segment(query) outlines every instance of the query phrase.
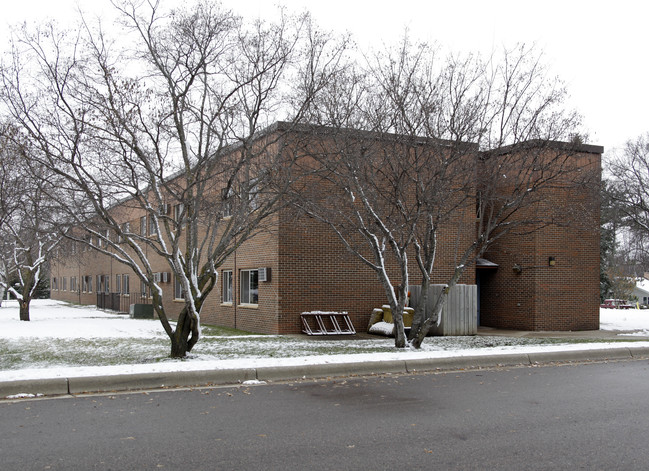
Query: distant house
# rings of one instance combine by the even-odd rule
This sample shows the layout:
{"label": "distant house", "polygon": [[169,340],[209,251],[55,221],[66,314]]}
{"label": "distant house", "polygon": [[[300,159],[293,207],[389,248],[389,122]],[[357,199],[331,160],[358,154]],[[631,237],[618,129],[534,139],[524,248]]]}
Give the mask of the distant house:
{"label": "distant house", "polygon": [[645,273],[643,278],[639,278],[636,282],[635,286],[632,291],[632,298],[636,299],[641,304],[646,306],[649,305],[649,273]]}

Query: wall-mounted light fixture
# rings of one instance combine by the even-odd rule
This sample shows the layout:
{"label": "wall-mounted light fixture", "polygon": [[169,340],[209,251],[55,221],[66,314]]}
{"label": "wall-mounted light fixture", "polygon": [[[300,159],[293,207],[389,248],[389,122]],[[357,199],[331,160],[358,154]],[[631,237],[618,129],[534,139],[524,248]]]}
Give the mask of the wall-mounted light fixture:
{"label": "wall-mounted light fixture", "polygon": [[554,256],[550,256],[548,259],[548,265],[551,266],[555,266],[556,262],[556,260]]}

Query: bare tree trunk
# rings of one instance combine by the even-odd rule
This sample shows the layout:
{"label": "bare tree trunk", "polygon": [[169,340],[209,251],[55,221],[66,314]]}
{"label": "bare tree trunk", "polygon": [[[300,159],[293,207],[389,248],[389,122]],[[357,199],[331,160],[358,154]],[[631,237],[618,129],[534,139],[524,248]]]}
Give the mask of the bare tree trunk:
{"label": "bare tree trunk", "polygon": [[[411,329],[409,335],[409,341],[413,341],[418,335],[426,319],[426,307],[428,303],[428,299],[430,284],[430,278],[425,276],[422,278],[420,297],[414,313]],[[436,317],[434,321],[438,321]]]}
{"label": "bare tree trunk", "polygon": [[177,323],[176,328],[170,337],[171,341],[171,351],[170,356],[173,358],[184,358],[192,349],[194,345],[198,342],[199,336],[199,332],[198,321],[190,315],[186,306],[180,313]]}
{"label": "bare tree trunk", "polygon": [[23,300],[19,300],[19,317],[21,321],[30,321],[30,315],[29,310],[30,298],[24,298]]}
{"label": "bare tree trunk", "polygon": [[411,330],[411,344],[415,349],[419,349],[425,338],[433,325],[437,323],[442,310],[445,304],[450,290],[450,286],[443,289],[434,306],[432,312],[418,328],[416,332]]}

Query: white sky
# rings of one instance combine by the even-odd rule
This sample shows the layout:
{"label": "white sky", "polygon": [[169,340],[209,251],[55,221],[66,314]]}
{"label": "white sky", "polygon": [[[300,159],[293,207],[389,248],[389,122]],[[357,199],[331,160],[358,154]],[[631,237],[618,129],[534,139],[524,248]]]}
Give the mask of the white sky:
{"label": "white sky", "polygon": [[[366,0],[328,0],[322,1],[298,0],[222,0],[225,5],[246,16],[269,16],[276,10],[275,5],[281,2],[290,11],[298,12],[308,9],[323,28],[351,32],[360,45],[390,43],[397,41],[407,26],[413,38],[436,42],[455,51],[489,51],[521,42],[537,44],[544,53],[546,62],[554,73],[566,82],[571,96],[571,103],[583,116],[590,143],[604,146],[607,152],[649,131],[646,115],[649,105],[647,45],[649,47],[649,3],[633,0],[604,1],[598,0],[547,0],[543,2],[523,2],[519,0],[402,0],[396,1]],[[74,17],[77,2],[87,12],[107,12],[111,8],[107,0],[20,0],[3,5],[3,18],[0,22],[0,42],[7,38],[6,25],[26,20],[35,21],[47,17],[62,19]],[[180,0],[161,0],[178,4]]]}

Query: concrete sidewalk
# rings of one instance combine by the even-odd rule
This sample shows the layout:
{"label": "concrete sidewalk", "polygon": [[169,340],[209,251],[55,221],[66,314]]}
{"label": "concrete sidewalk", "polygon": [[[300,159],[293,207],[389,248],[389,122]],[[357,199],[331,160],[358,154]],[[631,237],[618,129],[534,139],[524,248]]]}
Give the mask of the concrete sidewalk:
{"label": "concrete sidewalk", "polygon": [[[136,374],[21,380],[0,382],[0,399],[18,395],[37,395],[52,396],[175,388],[182,387],[206,387],[220,385],[235,385],[259,381],[268,382],[385,374],[407,374],[487,368],[525,366],[559,363],[649,359],[649,347],[635,347],[630,343],[621,346],[601,349],[575,350],[527,353],[498,354],[475,356],[463,356],[440,358],[321,364],[309,365],[222,369],[198,371],[160,372]],[[480,335],[497,335],[492,332],[488,333],[481,329]],[[570,337],[576,338],[572,331]],[[526,334],[519,333],[519,337]]]}

